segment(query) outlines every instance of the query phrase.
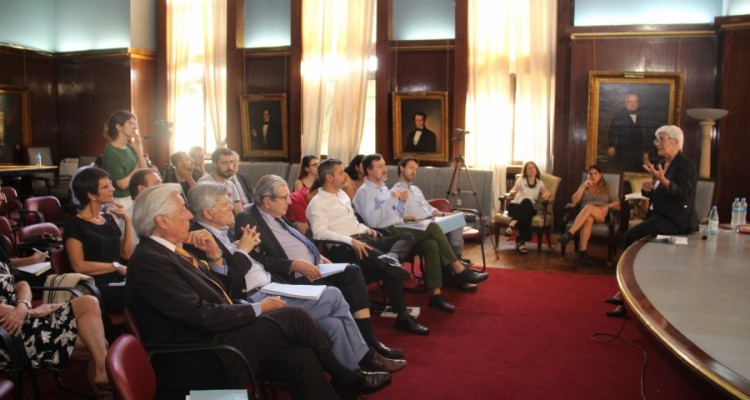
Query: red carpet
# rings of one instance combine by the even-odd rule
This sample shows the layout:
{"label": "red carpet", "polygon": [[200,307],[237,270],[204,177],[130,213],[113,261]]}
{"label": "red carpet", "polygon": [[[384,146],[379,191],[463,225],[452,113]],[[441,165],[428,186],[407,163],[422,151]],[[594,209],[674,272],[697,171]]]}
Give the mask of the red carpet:
{"label": "red carpet", "polygon": [[[491,278],[481,285],[477,293],[445,292],[447,299],[458,308],[453,316],[426,307],[428,294],[407,294],[407,305],[422,307],[421,321],[432,329],[428,337],[408,335],[392,329],[393,319],[374,318],[381,340],[389,346],[404,348],[409,367],[394,375],[393,385],[369,399],[639,399],[641,368],[644,358],[641,352],[619,340],[603,344],[590,340],[591,334],[598,332],[617,333],[624,320],[608,318],[603,313],[612,307],[602,302],[604,298],[616,292],[616,280],[610,276],[490,269]],[[648,399],[697,399],[701,398],[664,360],[651,344],[645,340],[632,321],[628,320],[622,335],[647,350],[649,362],[645,375],[645,391]]]}

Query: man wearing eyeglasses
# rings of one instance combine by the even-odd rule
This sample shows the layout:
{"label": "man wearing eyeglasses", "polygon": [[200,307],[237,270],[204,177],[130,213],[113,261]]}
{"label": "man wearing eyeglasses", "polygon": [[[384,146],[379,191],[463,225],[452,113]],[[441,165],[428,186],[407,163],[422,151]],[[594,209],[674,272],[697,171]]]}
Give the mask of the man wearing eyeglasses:
{"label": "man wearing eyeglasses", "polygon": [[391,359],[403,359],[403,352],[399,349],[390,349],[378,340],[374,332],[370,317],[370,303],[364,277],[359,266],[350,263],[343,272],[322,278],[318,264],[331,262],[321,255],[315,244],[290,225],[284,218],[290,203],[290,192],[286,180],[276,175],[265,175],[259,179],[253,191],[254,203],[238,215],[235,222],[235,237],[242,237],[242,227],[246,226],[255,227],[260,234],[259,257],[258,261],[265,266],[267,271],[274,275],[277,281],[291,283],[335,286],[341,291],[345,299],[349,304],[351,313],[366,343],[381,355]]}
{"label": "man wearing eyeglasses", "polygon": [[226,148],[218,148],[213,152],[212,156],[213,172],[202,177],[198,182],[204,182],[204,181],[221,183],[227,187],[228,194],[233,205],[234,214],[239,214],[242,210],[242,205],[240,195],[236,185],[229,180],[234,174],[234,158],[231,150]]}

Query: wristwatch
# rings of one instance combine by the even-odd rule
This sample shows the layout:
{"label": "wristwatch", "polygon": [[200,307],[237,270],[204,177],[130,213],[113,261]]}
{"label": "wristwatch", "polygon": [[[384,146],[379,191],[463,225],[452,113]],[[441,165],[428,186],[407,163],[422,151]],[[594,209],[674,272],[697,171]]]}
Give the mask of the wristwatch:
{"label": "wristwatch", "polygon": [[115,261],[113,262],[112,263],[113,267],[115,272],[119,272],[119,268],[123,266],[119,263],[120,262]]}

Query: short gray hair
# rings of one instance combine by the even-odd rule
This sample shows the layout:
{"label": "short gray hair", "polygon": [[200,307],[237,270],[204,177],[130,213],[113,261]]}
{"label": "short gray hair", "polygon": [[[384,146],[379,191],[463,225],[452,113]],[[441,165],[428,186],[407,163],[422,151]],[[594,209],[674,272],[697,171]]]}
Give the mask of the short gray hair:
{"label": "short gray hair", "polygon": [[152,234],[156,227],[155,218],[160,215],[173,215],[177,210],[177,205],[168,199],[175,194],[183,195],[181,185],[176,183],[167,183],[145,189],[138,195],[134,203],[133,208],[132,224],[138,237],[146,237]]}
{"label": "short gray hair", "polygon": [[207,182],[198,182],[189,189],[187,197],[188,206],[195,219],[202,222],[204,220],[202,212],[203,210],[213,208],[221,197],[226,197],[227,193],[227,189],[225,185],[214,182]]}
{"label": "short gray hair", "polygon": [[679,150],[682,151],[684,142],[684,135],[682,129],[674,125],[664,125],[657,129],[654,136],[658,138],[659,133],[663,132],[667,134],[669,138],[671,138],[677,141]]}
{"label": "short gray hair", "polygon": [[287,185],[286,181],[277,175],[269,174],[260,178],[253,190],[254,201],[257,206],[261,205],[264,198],[269,197],[276,197],[276,190],[283,185]]}

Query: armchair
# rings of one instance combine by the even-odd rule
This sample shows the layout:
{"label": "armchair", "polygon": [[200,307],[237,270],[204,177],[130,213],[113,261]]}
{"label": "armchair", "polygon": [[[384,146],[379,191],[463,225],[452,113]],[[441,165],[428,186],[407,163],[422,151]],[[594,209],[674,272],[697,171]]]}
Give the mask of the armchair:
{"label": "armchair", "polygon": [[[535,205],[537,213],[532,219],[532,228],[537,234],[537,250],[541,251],[544,234],[546,235],[548,247],[552,248],[551,234],[554,220],[553,211],[554,202],[561,178],[553,175],[541,172],[540,179],[550,193],[550,199],[545,201],[539,198]],[[499,244],[499,238],[502,227],[508,227],[512,219],[508,213],[508,205],[513,198],[507,193],[498,198],[500,206],[493,219],[493,228],[496,248]],[[520,173],[516,178],[520,179]]]}
{"label": "armchair", "polygon": [[449,212],[460,211],[464,213],[467,222],[474,222],[479,221],[481,225],[479,229],[473,228],[463,230],[463,236],[464,240],[478,240],[480,244],[482,259],[482,272],[486,271],[486,261],[484,245],[485,233],[485,229],[481,213],[477,209],[459,208],[452,208],[450,203],[447,199],[441,198],[427,200],[429,201],[427,202],[433,207],[441,211],[451,213]]}
{"label": "armchair", "polygon": [[[591,238],[602,238],[607,241],[608,251],[607,265],[612,265],[612,261],[617,252],[618,243],[620,236],[620,215],[621,207],[614,207],[609,210],[607,220],[603,223],[597,223],[592,226]],[[604,172],[601,177],[610,185],[610,194],[621,200],[621,205],[624,201],[622,192],[623,184],[623,177],[622,173],[608,173]],[[567,231],[571,226],[577,215],[580,210],[580,204],[567,203],[565,207],[565,213],[563,217],[563,221],[564,231]],[[579,243],[579,235],[576,234],[574,240],[575,249],[578,253]],[[565,258],[566,245],[561,244],[561,256]],[[585,171],[582,175],[582,183],[589,177]]]}

